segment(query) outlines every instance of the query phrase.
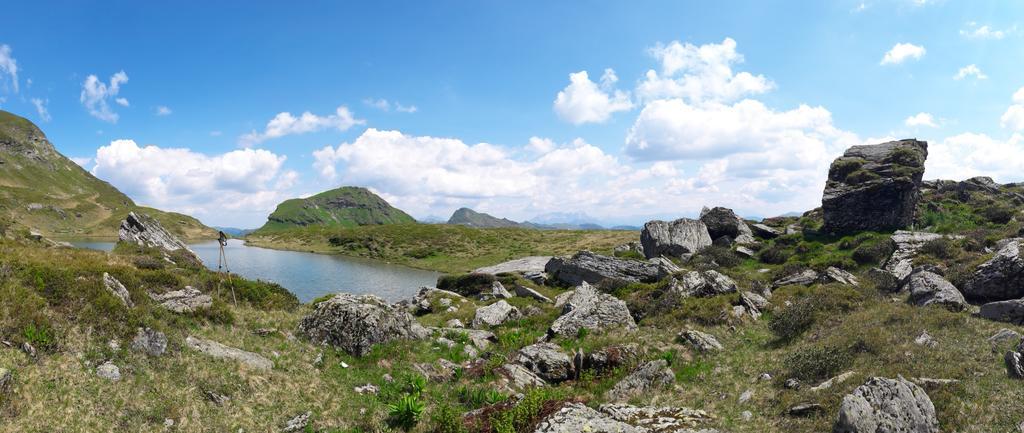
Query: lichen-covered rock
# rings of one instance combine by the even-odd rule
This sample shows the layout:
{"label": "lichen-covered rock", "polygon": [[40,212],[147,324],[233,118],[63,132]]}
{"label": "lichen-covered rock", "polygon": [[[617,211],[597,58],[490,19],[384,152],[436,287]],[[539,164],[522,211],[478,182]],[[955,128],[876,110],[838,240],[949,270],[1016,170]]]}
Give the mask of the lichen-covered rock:
{"label": "lichen-covered rock", "polygon": [[9,369],[0,367],[0,401],[3,401],[3,399],[12,386],[13,380],[13,372]]}
{"label": "lichen-covered rock", "polygon": [[929,242],[943,238],[943,235],[934,233],[898,230],[890,237],[895,246],[895,250],[883,265],[883,269],[891,274],[901,283],[913,272],[913,260],[922,246]]}
{"label": "lichen-covered rock", "polygon": [[1024,379],[1024,355],[1016,351],[1009,351],[1004,355],[1004,360],[1008,374],[1011,378],[1020,379]]}
{"label": "lichen-covered rock", "polygon": [[103,280],[104,288],[123,303],[126,307],[130,308],[135,307],[128,291],[122,283],[112,276],[105,272],[103,274]]}
{"label": "lichen-covered rock", "polygon": [[832,163],[822,200],[822,207],[825,232],[842,233],[870,230],[900,229],[909,226],[913,221],[927,154],[927,142],[909,139],[872,145],[857,145],[850,148]]}
{"label": "lichen-covered rock", "polygon": [[669,290],[676,292],[679,296],[686,297],[692,296],[699,297],[707,297],[736,292],[738,287],[735,282],[730,278],[714,270],[708,270],[704,271],[691,271],[672,281],[669,286]]}
{"label": "lichen-covered rock", "polygon": [[980,265],[963,286],[963,294],[969,298],[995,301],[1013,299],[1018,299],[1024,297],[1024,258],[1021,254],[1022,241],[1017,240],[1009,241],[988,261]]}
{"label": "lichen-covered rock", "polygon": [[643,394],[643,393],[673,384],[675,381],[675,375],[672,370],[668,367],[667,361],[659,359],[642,364],[621,380],[607,393],[607,397],[611,400],[625,400],[631,397]]}
{"label": "lichen-covered rock", "polygon": [[908,281],[907,286],[910,292],[909,302],[918,306],[938,305],[953,311],[962,311],[968,306],[962,294],[950,283],[941,276],[927,271],[921,271],[911,275]]}
{"label": "lichen-covered rock", "polygon": [[1015,300],[1000,301],[983,304],[980,309],[979,315],[984,318],[995,321],[1024,325],[1024,299],[1013,299]]}
{"label": "lichen-covered rock", "polygon": [[554,302],[551,299],[535,290],[525,286],[517,284],[514,289],[515,295],[521,297],[531,298],[540,302],[549,304]]}
{"label": "lichen-covered rock", "polygon": [[576,337],[580,329],[586,329],[592,331],[602,331],[614,328],[636,329],[637,325],[631,315],[625,302],[611,295],[599,292],[588,284],[583,283],[565,298],[561,316],[554,321],[550,328],[549,333],[569,337]]}
{"label": "lichen-covered rock", "polygon": [[684,330],[676,337],[681,341],[687,343],[700,352],[711,352],[723,350],[723,347],[713,335],[695,330]]}
{"label": "lichen-covered rock", "polygon": [[701,213],[700,220],[706,226],[711,239],[715,240],[724,237],[729,238],[729,243],[746,244],[755,242],[751,229],[733,210],[723,207],[715,207],[710,209],[704,208]]}
{"label": "lichen-covered rock", "polygon": [[112,381],[119,381],[122,377],[118,366],[114,364],[110,361],[107,361],[102,364],[96,368],[96,374],[100,377]]}
{"label": "lichen-covered rock", "polygon": [[166,230],[158,221],[147,215],[130,212],[119,228],[119,240],[144,247],[161,249],[167,251],[174,251],[183,250],[197,262],[201,263],[199,257],[180,239]]}
{"label": "lichen-covered rock", "polygon": [[886,432],[935,433],[939,431],[935,409],[928,395],[917,385],[900,377],[893,379],[874,377],[844,397],[840,406],[838,420],[834,427],[834,433],[873,433]]}
{"label": "lichen-covered rock", "polygon": [[514,391],[519,391],[534,387],[541,387],[546,386],[546,382],[525,366],[517,364],[505,364],[494,370],[499,379],[499,386]]}
{"label": "lichen-covered rock", "polygon": [[537,426],[533,433],[647,433],[646,429],[638,428],[610,417],[580,403],[569,403],[542,420]]}
{"label": "lichen-covered rock", "polygon": [[582,357],[581,364],[581,368],[585,370],[591,370],[600,374],[633,362],[638,359],[639,353],[637,344],[626,344],[624,345],[616,345],[607,347],[587,353]]}
{"label": "lichen-covered rock", "polygon": [[573,359],[557,345],[550,343],[538,343],[524,347],[517,352],[513,360],[527,368],[545,381],[555,383],[573,378],[575,373]]}
{"label": "lichen-covered rock", "polygon": [[212,298],[209,296],[190,286],[186,286],[184,289],[160,294],[149,294],[149,297],[166,309],[179,314],[188,313],[192,313],[199,310],[209,309],[212,305]]}
{"label": "lichen-covered rock", "polygon": [[188,336],[185,341],[186,346],[196,351],[215,358],[232,360],[237,361],[249,367],[260,370],[269,370],[273,368],[274,362],[258,354],[227,346],[215,341],[200,338],[192,336]]}
{"label": "lichen-covered rock", "polygon": [[660,407],[648,406],[644,407],[625,404],[612,403],[601,405],[598,410],[614,419],[642,429],[647,432],[654,433],[711,433],[715,430],[691,430],[699,424],[712,421],[713,417],[703,410],[697,410],[684,407]]}
{"label": "lichen-covered rock", "polygon": [[550,277],[570,285],[577,285],[583,283],[597,284],[607,280],[622,282],[656,282],[668,275],[669,271],[662,266],[647,262],[617,258],[599,255],[588,251],[581,251],[569,258],[563,257],[552,258],[545,267],[545,271]]}
{"label": "lichen-covered rock", "polygon": [[312,416],[312,412],[305,412],[290,419],[285,423],[281,430],[282,433],[291,433],[304,431],[309,426]]}
{"label": "lichen-covered rock", "polygon": [[472,327],[476,328],[480,328],[497,326],[512,320],[518,320],[522,315],[518,308],[514,307],[504,299],[487,306],[478,308],[475,313],[475,316],[472,322]]}
{"label": "lichen-covered rock", "polygon": [[837,283],[855,286],[859,285],[858,279],[850,273],[839,268],[833,267],[828,267],[825,271],[820,273],[812,269],[807,269],[788,275],[773,282],[771,287],[776,288],[788,285],[800,285],[807,286],[818,283],[824,284],[831,283]]}
{"label": "lichen-covered rock", "polygon": [[480,268],[473,271],[475,273],[479,273],[495,275],[501,273],[513,273],[526,274],[543,272],[546,264],[552,257],[550,256],[530,256],[508,261],[494,265]]}
{"label": "lichen-covered rock", "polygon": [[400,339],[419,339],[429,336],[429,332],[424,328],[405,310],[388,304],[379,297],[371,295],[357,295],[339,294],[328,300],[316,304],[314,310],[300,321],[298,332],[316,344],[335,346],[354,356],[365,356],[374,345]]}
{"label": "lichen-covered rock", "polygon": [[687,254],[693,254],[706,247],[712,245],[712,239],[705,224],[699,220],[682,218],[671,222],[656,220],[648,222],[644,225],[641,235],[641,242],[645,256],[651,258],[660,256],[681,257]]}
{"label": "lichen-covered rock", "polygon": [[136,336],[134,338],[131,346],[132,350],[144,353],[150,356],[161,356],[166,352],[168,340],[164,333],[148,328],[138,328]]}

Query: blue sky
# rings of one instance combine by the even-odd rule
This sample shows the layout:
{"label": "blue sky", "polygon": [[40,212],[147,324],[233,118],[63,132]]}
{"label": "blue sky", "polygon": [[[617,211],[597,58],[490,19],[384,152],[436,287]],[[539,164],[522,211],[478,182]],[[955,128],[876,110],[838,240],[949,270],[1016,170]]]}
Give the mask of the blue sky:
{"label": "blue sky", "polygon": [[639,223],[648,218],[692,215],[705,205],[727,205],[746,215],[769,215],[818,206],[828,163],[849,145],[914,136],[932,143],[926,178],[957,178],[985,174],[1004,182],[1024,180],[1024,91],[1024,74],[1024,3],[932,0],[816,2],[375,2],[371,4],[235,2],[132,3],[128,2],[25,2],[5,6],[6,21],[0,41],[0,107],[35,120],[60,150],[144,204],[193,214],[209,224],[258,227],[277,202],[347,184],[366,185],[415,216],[446,216],[462,205],[520,220],[553,213],[585,213],[606,224]]}

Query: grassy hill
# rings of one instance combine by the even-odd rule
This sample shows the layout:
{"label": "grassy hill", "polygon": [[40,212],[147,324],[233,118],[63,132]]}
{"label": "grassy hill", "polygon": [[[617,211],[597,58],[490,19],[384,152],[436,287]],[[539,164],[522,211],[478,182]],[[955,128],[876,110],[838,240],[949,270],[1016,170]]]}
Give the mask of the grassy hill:
{"label": "grassy hill", "polygon": [[459,225],[481,228],[490,228],[519,227],[523,225],[517,222],[504,218],[498,218],[486,213],[481,213],[468,208],[460,208],[453,213],[446,224]]}
{"label": "grassy hill", "polygon": [[357,187],[341,187],[306,198],[291,199],[280,203],[268,219],[267,223],[257,231],[265,233],[297,227],[311,226],[344,227],[405,223],[415,223],[415,218],[392,206],[385,200],[365,188]]}
{"label": "grassy hill", "polygon": [[5,111],[0,111],[0,215],[13,219],[15,223],[53,237],[116,237],[119,224],[131,210],[151,215],[172,232],[186,238],[216,238],[216,232],[192,217],[138,206],[127,196],[108,183],[97,178],[58,152],[39,128],[27,119]]}

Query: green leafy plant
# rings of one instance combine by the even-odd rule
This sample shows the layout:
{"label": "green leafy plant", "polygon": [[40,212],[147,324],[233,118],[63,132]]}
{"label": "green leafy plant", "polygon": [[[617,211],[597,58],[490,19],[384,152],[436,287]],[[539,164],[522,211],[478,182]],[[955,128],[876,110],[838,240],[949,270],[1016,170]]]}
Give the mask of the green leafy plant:
{"label": "green leafy plant", "polygon": [[407,431],[416,426],[421,419],[426,406],[420,399],[420,394],[416,394],[407,394],[401,397],[394,403],[388,405],[388,414],[389,424]]}

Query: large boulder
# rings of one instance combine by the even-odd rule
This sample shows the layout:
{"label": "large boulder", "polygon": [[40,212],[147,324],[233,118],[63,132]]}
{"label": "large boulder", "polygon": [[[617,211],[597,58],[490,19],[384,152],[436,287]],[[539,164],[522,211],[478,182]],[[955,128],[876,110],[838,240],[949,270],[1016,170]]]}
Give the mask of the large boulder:
{"label": "large boulder", "polygon": [[355,295],[343,293],[317,304],[312,312],[301,320],[298,327],[298,332],[316,344],[335,346],[354,356],[365,356],[375,344],[384,343],[400,339],[416,339],[428,337],[429,332],[424,328],[404,309],[390,305],[375,295]]}
{"label": "large boulder", "polygon": [[557,345],[550,343],[538,343],[521,348],[514,357],[514,361],[522,365],[547,382],[557,383],[574,377],[575,369],[572,358]]}
{"label": "large boulder", "polygon": [[1021,254],[1022,241],[1015,239],[1005,243],[991,259],[980,265],[964,285],[963,292],[968,298],[994,301],[1024,298],[1024,258]]}
{"label": "large boulder", "polygon": [[1003,322],[1024,325],[1024,299],[1012,299],[1014,300],[999,301],[983,304],[980,309],[979,315],[986,319]]}
{"label": "large boulder", "polygon": [[667,361],[661,359],[647,362],[639,366],[628,375],[617,383],[612,389],[607,392],[607,398],[611,400],[625,400],[631,397],[643,394],[650,391],[673,384],[675,381],[675,375],[671,368],[668,367]]}
{"label": "large boulder", "polygon": [[182,250],[197,262],[201,262],[197,255],[180,239],[166,230],[158,221],[147,215],[130,212],[119,228],[119,241],[138,245],[143,247],[160,249],[170,252]]}
{"label": "large boulder", "polygon": [[868,433],[891,432],[922,433],[937,433],[939,429],[934,406],[925,391],[915,384],[900,377],[893,379],[874,377],[844,397],[840,406],[838,420],[833,429],[833,433]]}
{"label": "large boulder", "polygon": [[911,139],[871,145],[857,145],[850,148],[832,163],[822,200],[822,206],[825,232],[842,233],[870,230],[887,230],[904,228],[910,225],[913,221],[927,155],[927,142]]}
{"label": "large boulder", "polygon": [[658,264],[635,260],[622,259],[600,255],[587,251],[581,251],[570,258],[562,257],[553,258],[545,265],[545,271],[553,278],[570,285],[577,285],[583,283],[597,284],[607,280],[621,282],[656,282],[667,276],[669,272],[665,267]]}
{"label": "large boulder", "polygon": [[723,347],[716,337],[710,334],[695,330],[683,330],[677,337],[677,339],[688,344],[698,351],[703,353],[720,351],[724,349]]}
{"label": "large boulder", "polygon": [[715,207],[710,209],[704,208],[701,213],[700,221],[704,223],[712,240],[716,240],[726,237],[733,243],[746,244],[755,242],[752,231],[746,223],[730,209],[723,207]]}
{"label": "large boulder", "polygon": [[505,273],[514,273],[525,274],[530,273],[543,272],[546,264],[552,257],[550,256],[530,256],[508,261],[494,265],[475,269],[474,273],[494,274]]}
{"label": "large boulder", "polygon": [[477,309],[471,325],[475,328],[481,328],[497,326],[509,321],[519,319],[522,315],[518,308],[514,307],[504,300],[501,300],[490,305],[483,307]]}
{"label": "large boulder", "polygon": [[911,275],[907,284],[910,293],[909,302],[918,306],[938,305],[953,311],[963,311],[968,305],[963,296],[956,287],[939,275],[928,271],[920,271]]}
{"label": "large boulder", "polygon": [[588,284],[582,283],[569,295],[563,299],[562,314],[551,325],[549,333],[569,337],[576,337],[581,328],[593,331],[601,331],[614,328],[636,329],[637,325],[631,315],[625,302],[611,295],[599,292]]}
{"label": "large boulder", "polygon": [[669,289],[682,297],[707,297],[736,292],[737,290],[737,284],[730,278],[714,270],[708,270],[704,271],[691,271],[684,274],[677,279],[673,279],[669,285]]}
{"label": "large boulder", "polygon": [[648,222],[644,225],[641,235],[641,242],[644,254],[648,258],[662,256],[679,257],[697,252],[702,249],[711,245],[713,241],[705,224],[699,220],[683,218],[670,222],[656,220]]}

